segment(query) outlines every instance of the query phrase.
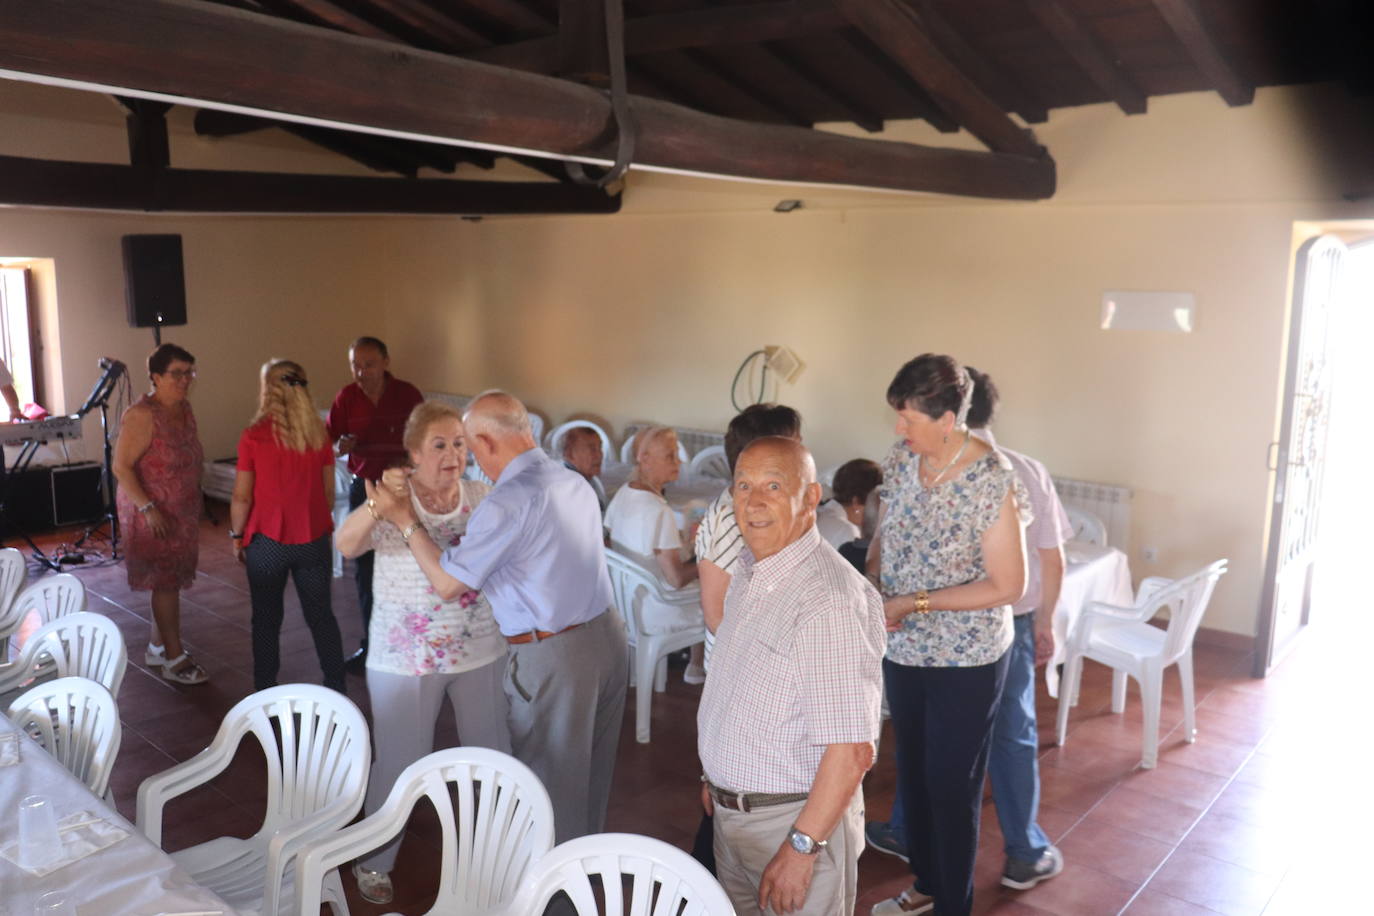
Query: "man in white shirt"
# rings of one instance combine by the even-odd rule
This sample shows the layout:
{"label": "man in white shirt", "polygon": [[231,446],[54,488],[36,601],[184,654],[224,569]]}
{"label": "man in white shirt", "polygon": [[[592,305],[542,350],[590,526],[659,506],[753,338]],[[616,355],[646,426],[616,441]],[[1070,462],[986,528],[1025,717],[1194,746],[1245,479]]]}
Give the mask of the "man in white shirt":
{"label": "man in white shirt", "polygon": [[713,662],[698,713],[699,752],[703,767],[702,805],[713,818],[717,876],[740,915],[795,912],[823,916],[854,912],[858,857],[862,847],[862,778],[872,762],[881,704],[881,662],[886,642],[881,598],[871,584],[819,537],[814,522],[820,491],[810,453],[796,440],[773,437],[756,440],[740,455],[734,474],[733,502],[744,544],[728,591]]}

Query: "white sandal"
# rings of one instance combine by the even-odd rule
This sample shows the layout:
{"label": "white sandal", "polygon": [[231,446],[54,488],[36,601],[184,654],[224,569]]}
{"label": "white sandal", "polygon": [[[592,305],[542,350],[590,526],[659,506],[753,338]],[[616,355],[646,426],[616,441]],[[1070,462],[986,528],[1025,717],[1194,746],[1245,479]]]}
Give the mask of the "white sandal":
{"label": "white sandal", "polygon": [[150,642],[145,652],[145,663],[149,668],[161,667],[165,666],[167,662],[164,645],[155,645]]}
{"label": "white sandal", "polygon": [[[185,652],[173,659],[166,659],[162,665],[162,677],[171,682],[184,685],[197,685],[208,681],[208,674],[191,657],[189,653]],[[184,662],[190,662],[182,667],[178,668]]]}

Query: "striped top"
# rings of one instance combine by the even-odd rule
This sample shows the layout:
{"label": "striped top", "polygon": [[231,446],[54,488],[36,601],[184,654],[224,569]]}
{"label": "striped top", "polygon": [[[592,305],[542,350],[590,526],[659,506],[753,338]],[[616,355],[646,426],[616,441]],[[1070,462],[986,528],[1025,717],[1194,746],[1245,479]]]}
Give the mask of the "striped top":
{"label": "striped top", "polygon": [[[737,524],[733,506],[732,487],[728,484],[708,507],[697,531],[695,542],[695,552],[698,562],[706,559],[731,576],[735,574],[743,544],[742,535]],[[709,669],[710,661],[715,646],[715,635],[708,630],[705,637],[704,652],[704,666]]]}

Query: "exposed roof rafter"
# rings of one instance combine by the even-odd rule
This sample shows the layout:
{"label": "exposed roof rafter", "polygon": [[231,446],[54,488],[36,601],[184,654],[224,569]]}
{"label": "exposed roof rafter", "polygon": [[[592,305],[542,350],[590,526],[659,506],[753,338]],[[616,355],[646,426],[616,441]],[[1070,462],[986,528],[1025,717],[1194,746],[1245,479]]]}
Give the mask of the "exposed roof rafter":
{"label": "exposed roof rafter", "polygon": [[1079,18],[1059,0],[1026,0],[1027,5],[1044,27],[1105,95],[1112,100],[1127,114],[1144,114],[1147,109],[1147,97],[1113,58],[1109,51],[1091,33]]}

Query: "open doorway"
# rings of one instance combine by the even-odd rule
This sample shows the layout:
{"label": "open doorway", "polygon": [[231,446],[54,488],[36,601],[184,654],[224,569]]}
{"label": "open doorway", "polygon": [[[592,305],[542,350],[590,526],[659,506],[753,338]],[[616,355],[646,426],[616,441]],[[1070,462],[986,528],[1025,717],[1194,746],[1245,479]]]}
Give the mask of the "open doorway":
{"label": "open doorway", "polygon": [[1374,237],[1350,244],[1344,262],[1345,293],[1335,313],[1330,344],[1333,372],[1331,417],[1322,500],[1318,558],[1313,585],[1313,623],[1319,626],[1339,625],[1342,632],[1353,635],[1352,626],[1368,634],[1370,620],[1367,575],[1371,547],[1374,543],[1374,490],[1374,424],[1371,420],[1371,398],[1374,394],[1374,272]]}
{"label": "open doorway", "polygon": [[1368,559],[1374,499],[1368,473],[1374,429],[1367,419],[1374,361],[1370,357],[1374,332],[1374,226],[1366,223],[1359,231],[1334,231],[1307,240],[1297,251],[1279,441],[1272,447],[1273,468],[1276,472],[1254,667],[1255,676],[1265,676],[1284,656],[1309,624],[1317,624],[1324,638],[1359,639],[1373,630],[1365,613],[1360,574]]}

